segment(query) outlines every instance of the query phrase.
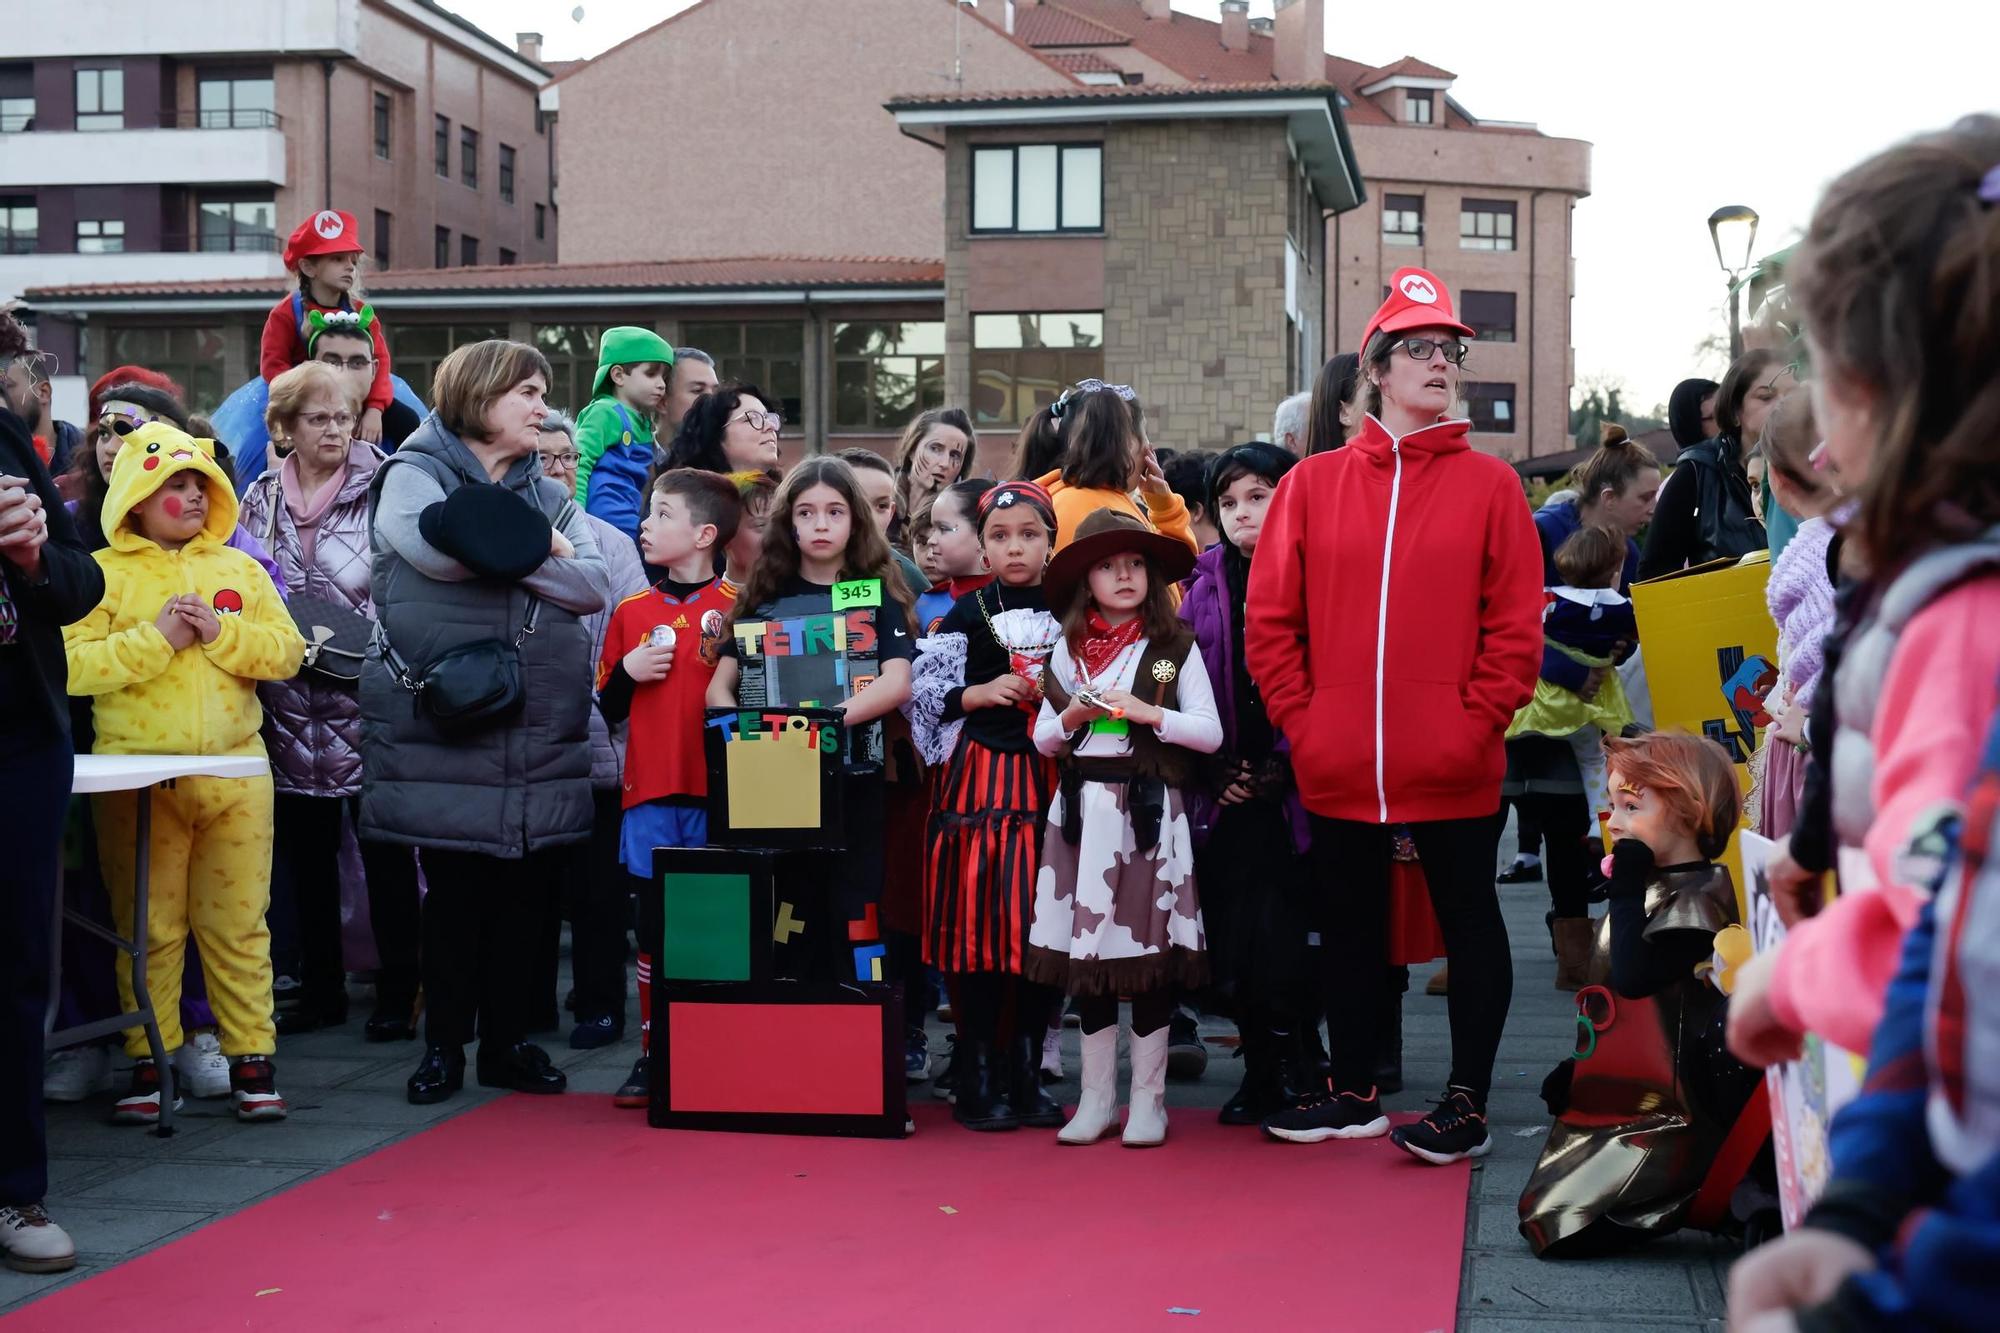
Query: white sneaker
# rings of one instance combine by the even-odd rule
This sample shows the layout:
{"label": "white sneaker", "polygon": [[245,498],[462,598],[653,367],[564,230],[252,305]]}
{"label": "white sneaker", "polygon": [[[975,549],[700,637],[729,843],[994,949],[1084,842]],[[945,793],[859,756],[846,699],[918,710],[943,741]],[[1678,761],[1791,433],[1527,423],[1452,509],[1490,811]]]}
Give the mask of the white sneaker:
{"label": "white sneaker", "polygon": [[95,1095],[111,1091],[116,1086],[110,1048],[101,1044],[66,1048],[49,1054],[45,1060],[43,1093],[46,1101],[65,1103],[81,1102]]}
{"label": "white sneaker", "polygon": [[69,1270],[77,1264],[74,1243],[64,1230],[50,1219],[40,1203],[0,1207],[0,1255],[7,1267],[26,1273],[55,1273]]}
{"label": "white sneaker", "polygon": [[1046,1029],[1043,1042],[1039,1070],[1041,1080],[1045,1083],[1060,1082],[1064,1077],[1064,1067],[1061,1043],[1062,1028],[1059,1023]]}
{"label": "white sneaker", "polygon": [[228,1095],[231,1091],[229,1061],[220,1050],[219,1039],[215,1033],[204,1031],[190,1034],[185,1042],[171,1057],[177,1088],[196,1098],[215,1098]]}

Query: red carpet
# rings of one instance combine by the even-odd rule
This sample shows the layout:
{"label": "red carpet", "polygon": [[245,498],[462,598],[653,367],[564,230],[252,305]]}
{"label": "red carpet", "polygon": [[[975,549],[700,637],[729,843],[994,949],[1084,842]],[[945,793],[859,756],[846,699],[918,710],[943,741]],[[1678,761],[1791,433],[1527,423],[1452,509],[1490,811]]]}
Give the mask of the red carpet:
{"label": "red carpet", "polygon": [[466,1114],[0,1319],[0,1329],[567,1330],[625,1329],[840,1330],[1083,1328],[1184,1330],[1348,1329],[1387,1333],[1450,1329],[1456,1314],[1468,1171],[1424,1167],[1380,1139],[1361,1144],[1283,1145],[1216,1124],[1213,1111],[1175,1111],[1169,1144],[1155,1150],[1056,1147],[1052,1130],[979,1135],[957,1129],[942,1102],[918,1105],[919,1133],[904,1142],[660,1131],[601,1097],[508,1097]]}

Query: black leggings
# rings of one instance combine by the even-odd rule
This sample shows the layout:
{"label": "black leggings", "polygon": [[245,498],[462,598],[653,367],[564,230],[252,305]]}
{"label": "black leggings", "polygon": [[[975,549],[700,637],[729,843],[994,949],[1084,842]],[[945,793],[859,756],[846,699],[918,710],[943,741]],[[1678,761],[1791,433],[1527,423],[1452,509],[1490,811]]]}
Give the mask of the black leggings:
{"label": "black leggings", "polygon": [[1588,875],[1590,850],[1585,841],[1592,823],[1588,800],[1580,793],[1527,793],[1512,798],[1521,825],[1538,825],[1546,841],[1545,874],[1556,917],[1582,917],[1588,915]]}
{"label": "black leggings", "polygon": [[[1409,824],[1445,941],[1451,972],[1448,1006],[1452,1043],[1451,1086],[1466,1090],[1483,1106],[1512,994],[1511,953],[1495,885],[1498,839],[1504,821],[1498,813],[1487,817]],[[1362,1092],[1372,1085],[1386,994],[1387,915],[1392,844],[1391,826],[1312,817],[1313,892],[1319,897],[1322,926],[1321,957],[1334,1090]]]}
{"label": "black leggings", "polygon": [[[316,1004],[339,1005],[345,1002],[341,901],[342,812],[358,818],[359,797],[317,797],[279,791],[274,799],[274,856],[294,906],[305,998]],[[394,1001],[383,1008],[406,1008],[413,1002],[417,985],[418,907],[416,862],[411,848],[365,839],[359,843],[379,958],[377,993]]]}
{"label": "black leggings", "polygon": [[[1175,1005],[1174,992],[1170,989],[1159,989],[1131,995],[1132,1013],[1132,1032],[1135,1037],[1146,1037],[1168,1025]],[[1088,1035],[1116,1025],[1118,1018],[1118,997],[1114,992],[1076,997],[1075,1003],[1081,1020],[1082,1031]]]}

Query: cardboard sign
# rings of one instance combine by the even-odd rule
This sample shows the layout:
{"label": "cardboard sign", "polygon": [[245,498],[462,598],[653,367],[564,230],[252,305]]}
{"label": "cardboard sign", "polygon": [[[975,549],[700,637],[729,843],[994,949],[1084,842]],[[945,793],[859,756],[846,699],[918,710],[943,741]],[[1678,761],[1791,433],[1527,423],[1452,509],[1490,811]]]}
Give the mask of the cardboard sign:
{"label": "cardboard sign", "polygon": [[763,983],[656,983],[648,1124],[660,1128],[898,1138],[905,1132],[906,1106],[901,992],[897,985],[776,981]]}
{"label": "cardboard sign", "polygon": [[791,849],[839,849],[845,846],[840,778],[844,731],[840,715],[831,709],[751,707],[711,708],[706,711],[705,749],[709,781],[708,836],[713,846]]}
{"label": "cardboard sign", "polygon": [[[1635,584],[1631,590],[1657,729],[1684,731],[1718,741],[1733,757],[1741,790],[1747,795],[1750,787],[1749,762],[1770,719],[1764,708],[1765,696],[1776,685],[1777,630],[1764,599],[1770,559],[1760,551],[1737,562],[1718,562]],[[1740,920],[1749,920],[1745,876],[1734,838],[1724,858],[1738,885]]]}
{"label": "cardboard sign", "polygon": [[658,848],[653,854],[653,877],[661,902],[662,937],[651,942],[655,981],[766,981],[774,977],[777,853],[709,848]]}
{"label": "cardboard sign", "polygon": [[[835,594],[815,593],[778,598],[763,619],[741,619],[733,626],[741,667],[737,700],[745,709],[826,709],[851,697],[879,674],[877,617],[881,598],[880,580],[856,580],[835,586]],[[883,758],[882,728],[879,720],[849,733],[845,762],[849,769],[867,771],[879,766]],[[873,605],[841,604],[838,595],[843,588],[864,601],[873,589]]]}
{"label": "cardboard sign", "polygon": [[[1832,1170],[1827,1130],[1834,1115],[1860,1091],[1865,1061],[1853,1054],[1808,1033],[1800,1060],[1769,1067],[1765,1077],[1771,1105],[1772,1139],[1779,1184],[1781,1211],[1787,1231],[1795,1228],[1823,1190]],[[1777,844],[1747,831],[1740,836],[1749,909],[1746,919],[1757,953],[1777,948],[1787,933],[1772,899],[1766,870]]]}

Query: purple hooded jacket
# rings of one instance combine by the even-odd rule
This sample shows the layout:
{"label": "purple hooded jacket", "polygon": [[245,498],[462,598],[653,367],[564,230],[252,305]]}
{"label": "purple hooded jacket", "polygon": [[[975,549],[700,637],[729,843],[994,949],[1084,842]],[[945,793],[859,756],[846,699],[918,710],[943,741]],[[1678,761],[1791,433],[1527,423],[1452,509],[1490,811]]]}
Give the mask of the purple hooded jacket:
{"label": "purple hooded jacket", "polygon": [[[1178,614],[1192,627],[1211,684],[1223,732],[1222,754],[1235,754],[1237,746],[1237,708],[1231,600],[1224,563],[1227,544],[1219,541],[1197,558],[1194,571],[1181,584],[1183,595]],[[1183,793],[1195,845],[1206,845],[1223,809],[1212,792],[1191,787]],[[1296,788],[1284,800],[1295,848],[1303,855],[1310,843],[1309,824]],[[1289,741],[1278,732],[1275,747],[1280,752],[1289,752]]]}

